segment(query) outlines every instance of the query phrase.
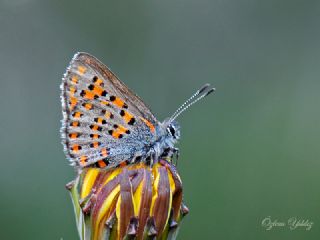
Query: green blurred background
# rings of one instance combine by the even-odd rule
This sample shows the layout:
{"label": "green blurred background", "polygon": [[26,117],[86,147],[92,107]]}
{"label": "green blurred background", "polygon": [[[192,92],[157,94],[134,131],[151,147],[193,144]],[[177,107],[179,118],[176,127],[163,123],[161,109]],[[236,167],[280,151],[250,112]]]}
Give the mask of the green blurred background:
{"label": "green blurred background", "polygon": [[[217,88],[216,94],[209,97],[178,118],[182,126],[181,155],[178,167],[184,184],[185,201],[190,209],[180,231],[178,239],[319,239],[320,181],[320,107],[320,1],[274,0],[270,1],[236,0],[161,0],[86,1],[0,0],[0,69],[1,79],[0,96],[1,118],[0,123],[1,151],[0,198],[0,239],[78,239],[72,205],[64,185],[75,177],[73,169],[68,165],[62,150],[59,133],[61,113],[59,84],[66,67],[75,52],[84,51],[91,53],[103,61],[130,87],[143,98],[160,120],[168,116],[195,90],[208,81]],[[315,222],[310,232],[302,228],[291,231],[287,228],[278,228],[267,231],[261,225],[261,220],[268,216],[281,222],[293,217]]]}

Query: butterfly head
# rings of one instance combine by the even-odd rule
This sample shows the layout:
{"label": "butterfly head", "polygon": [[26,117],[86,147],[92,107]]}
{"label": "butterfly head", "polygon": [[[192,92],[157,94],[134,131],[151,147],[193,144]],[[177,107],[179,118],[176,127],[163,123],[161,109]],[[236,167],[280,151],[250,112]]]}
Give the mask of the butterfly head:
{"label": "butterfly head", "polygon": [[180,139],[180,126],[178,122],[176,121],[169,121],[170,119],[166,120],[165,120],[163,124],[164,127],[166,132],[166,136],[168,139],[172,139],[170,140],[175,143],[176,141]]}

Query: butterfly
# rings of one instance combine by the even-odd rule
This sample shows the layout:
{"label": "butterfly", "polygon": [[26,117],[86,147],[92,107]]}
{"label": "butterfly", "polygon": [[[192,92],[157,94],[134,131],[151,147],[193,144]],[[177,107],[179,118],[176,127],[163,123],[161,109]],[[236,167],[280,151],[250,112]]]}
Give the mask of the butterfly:
{"label": "butterfly", "polygon": [[87,53],[80,52],[75,54],[70,63],[62,80],[61,89],[61,98],[63,114],[61,134],[64,151],[71,164],[80,169],[89,166],[93,166],[101,168],[112,168],[124,163],[136,163],[141,161],[152,164],[162,157],[171,157],[180,150],[174,147],[180,136],[180,128],[175,119],[186,109],[215,90],[208,83],[197,91],[183,104],[177,110],[173,115],[162,122],[158,121],[144,102],[123,83],[99,60]]}

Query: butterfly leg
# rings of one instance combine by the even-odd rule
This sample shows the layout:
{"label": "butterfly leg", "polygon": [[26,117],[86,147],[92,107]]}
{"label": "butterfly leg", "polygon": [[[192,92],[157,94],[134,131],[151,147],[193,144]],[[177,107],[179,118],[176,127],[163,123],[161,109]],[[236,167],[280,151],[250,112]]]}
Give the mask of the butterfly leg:
{"label": "butterfly leg", "polygon": [[172,150],[174,158],[175,156],[176,161],[175,165],[177,166],[178,160],[180,155],[180,151],[179,148],[173,148]]}
{"label": "butterfly leg", "polygon": [[160,158],[171,158],[172,156],[172,149],[171,148],[168,148],[164,149],[164,150],[161,155]]}
{"label": "butterfly leg", "polygon": [[143,158],[143,153],[141,152],[136,152],[134,156],[131,161],[132,164],[137,163],[139,163]]}
{"label": "butterfly leg", "polygon": [[155,154],[150,154],[150,155],[146,157],[145,161],[147,165],[152,166],[153,166],[153,165],[156,161],[156,159]]}
{"label": "butterfly leg", "polygon": [[151,160],[150,165],[153,166],[156,162],[157,160],[158,162],[157,156],[155,151],[153,151],[150,156],[151,156]]}
{"label": "butterfly leg", "polygon": [[174,154],[176,158],[178,161],[179,155],[180,157],[180,152],[179,148],[173,148],[172,150],[173,152],[173,156]]}
{"label": "butterfly leg", "polygon": [[153,164],[154,164],[159,161],[159,156],[157,155],[157,151],[153,148],[151,148],[148,154],[148,157],[146,159],[147,164],[150,164],[148,165],[153,166]]}
{"label": "butterfly leg", "polygon": [[180,150],[177,148],[167,148],[165,149],[164,150],[160,157],[163,158],[169,158],[167,159],[172,160],[172,158],[175,158],[176,160],[175,166],[176,165],[180,154]]}
{"label": "butterfly leg", "polygon": [[156,152],[154,148],[151,148],[147,154],[146,155],[145,160],[144,160],[147,165],[152,166],[153,166],[153,165],[157,160],[157,156]]}

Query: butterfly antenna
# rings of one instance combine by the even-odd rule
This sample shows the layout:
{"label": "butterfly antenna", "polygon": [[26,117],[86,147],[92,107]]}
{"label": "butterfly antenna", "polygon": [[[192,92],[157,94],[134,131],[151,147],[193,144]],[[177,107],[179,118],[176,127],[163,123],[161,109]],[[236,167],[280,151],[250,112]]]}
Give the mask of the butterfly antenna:
{"label": "butterfly antenna", "polygon": [[178,112],[180,112],[181,108],[182,110],[183,108],[184,107],[192,100],[207,89],[210,85],[211,84],[206,84],[203,86],[198,90],[188,99],[174,112],[174,115],[173,113],[170,119],[173,119]]}
{"label": "butterfly antenna", "polygon": [[192,105],[197,102],[211,93],[215,91],[215,88],[209,88],[210,86],[210,84],[206,84],[197,91],[186,101],[179,107],[171,117],[169,121],[171,122],[175,120],[180,114],[186,110]]}

